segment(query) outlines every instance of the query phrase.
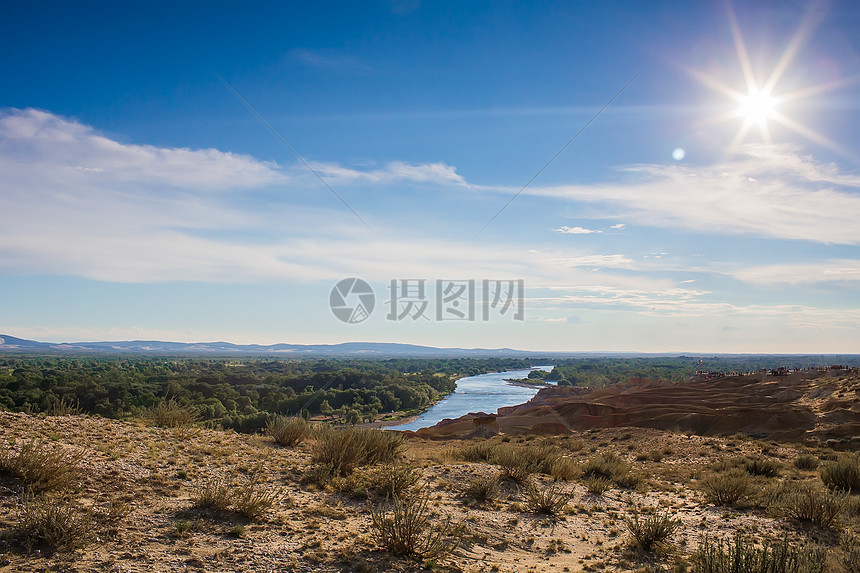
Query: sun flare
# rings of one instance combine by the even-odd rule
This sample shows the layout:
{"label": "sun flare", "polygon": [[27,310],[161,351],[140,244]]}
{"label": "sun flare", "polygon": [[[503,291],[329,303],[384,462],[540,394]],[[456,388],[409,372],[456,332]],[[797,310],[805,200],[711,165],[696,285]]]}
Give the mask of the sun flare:
{"label": "sun flare", "polygon": [[712,75],[696,70],[688,70],[692,75],[704,84],[736,101],[737,107],[712,117],[703,123],[710,124],[741,120],[736,134],[729,147],[730,153],[746,140],[751,131],[757,131],[763,143],[772,143],[770,124],[786,128],[810,140],[845,155],[845,150],[825,136],[787,115],[788,111],[780,108],[785,104],[792,104],[792,109],[797,110],[797,102],[841,87],[848,83],[845,79],[798,89],[790,92],[779,91],[780,82],[805,41],[813,32],[819,22],[810,16],[805,19],[782,54],[766,80],[762,82],[756,76],[734,12],[729,4],[728,16],[735,48],[745,84],[745,89],[738,90],[719,81]]}
{"label": "sun flare", "polygon": [[739,103],[738,114],[747,122],[758,124],[766,124],[767,120],[775,117],[778,100],[774,97],[767,93],[753,89],[750,93],[739,98]]}

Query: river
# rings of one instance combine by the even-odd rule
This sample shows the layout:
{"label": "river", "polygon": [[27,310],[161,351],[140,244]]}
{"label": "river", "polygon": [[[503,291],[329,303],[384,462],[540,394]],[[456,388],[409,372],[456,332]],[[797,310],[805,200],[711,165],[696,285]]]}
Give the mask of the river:
{"label": "river", "polygon": [[[402,430],[414,430],[432,426],[444,419],[453,419],[472,412],[483,412],[489,414],[495,414],[499,408],[521,404],[527,401],[537,393],[537,389],[510,385],[503,379],[526,379],[531,369],[523,369],[483,374],[459,379],[454,392],[429,409],[412,422],[400,425],[390,426],[385,429]],[[533,367],[536,370],[552,371],[553,365]]]}

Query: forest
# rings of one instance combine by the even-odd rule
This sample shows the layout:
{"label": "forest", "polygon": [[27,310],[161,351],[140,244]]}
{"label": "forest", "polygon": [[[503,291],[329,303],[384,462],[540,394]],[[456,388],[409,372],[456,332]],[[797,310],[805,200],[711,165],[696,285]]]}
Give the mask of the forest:
{"label": "forest", "polygon": [[30,413],[47,413],[71,407],[84,413],[119,419],[145,416],[148,410],[164,400],[172,400],[194,409],[200,421],[239,431],[253,431],[263,427],[272,414],[299,415],[339,415],[354,420],[373,420],[379,414],[423,409],[454,390],[456,378],[488,372],[530,367],[531,362],[519,359],[466,359],[314,360],[121,357],[11,357],[0,360],[0,409]]}

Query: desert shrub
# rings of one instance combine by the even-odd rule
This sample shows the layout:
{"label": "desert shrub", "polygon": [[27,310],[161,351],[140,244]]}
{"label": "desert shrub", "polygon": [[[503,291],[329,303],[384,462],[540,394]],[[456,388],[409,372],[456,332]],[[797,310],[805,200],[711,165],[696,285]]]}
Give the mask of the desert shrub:
{"label": "desert shrub", "polygon": [[42,546],[51,551],[70,551],[84,547],[93,541],[94,520],[91,512],[80,510],[71,498],[66,496],[34,496],[27,494],[18,508],[17,527],[27,546]]}
{"label": "desert shrub", "polygon": [[420,488],[404,496],[393,498],[390,509],[388,503],[371,506],[372,527],[371,532],[373,540],[396,556],[405,556],[426,559],[434,559],[448,556],[459,544],[460,538],[457,527],[453,526],[449,517],[437,527],[431,527],[431,515],[428,509],[429,493],[426,489]]}
{"label": "desert shrub", "polygon": [[312,450],[312,459],[316,464],[329,468],[332,476],[347,476],[358,466],[393,461],[404,441],[403,435],[398,432],[347,427],[342,429],[337,429],[326,426],[317,431],[317,439]]}
{"label": "desert shrub", "polygon": [[778,476],[781,468],[781,464],[778,461],[759,458],[745,460],[741,467],[749,474],[755,476],[759,476],[771,478]]}
{"label": "desert shrub", "polygon": [[220,478],[210,478],[194,486],[191,493],[191,500],[194,507],[205,509],[219,510],[219,511],[228,509],[234,496],[231,483],[224,479]]}
{"label": "desert shrub", "polygon": [[800,454],[793,460],[793,464],[797,469],[806,470],[814,470],[818,468],[820,462],[818,458],[811,454]]}
{"label": "desert shrub", "polygon": [[78,400],[72,401],[71,399],[64,398],[57,400],[55,400],[48,411],[48,415],[55,416],[70,416],[79,415],[81,411],[80,405]]}
{"label": "desert shrub", "polygon": [[570,458],[559,457],[552,463],[551,467],[550,474],[554,479],[566,481],[572,481],[577,478],[580,472],[578,465],[575,461]]}
{"label": "desert shrub", "polygon": [[830,527],[834,524],[839,513],[845,508],[847,500],[847,494],[834,493],[806,484],[808,485],[795,485],[788,488],[779,498],[779,504],[786,517],[800,521],[808,521],[824,528]]}
{"label": "desert shrub", "polygon": [[0,456],[0,472],[8,474],[20,480],[29,492],[59,491],[72,488],[78,480],[80,475],[79,464],[83,456],[83,451],[68,452],[42,441],[32,440],[23,442],[17,451],[13,451],[7,446]]}
{"label": "desert shrub", "polygon": [[652,551],[664,549],[668,541],[681,526],[681,521],[671,516],[668,511],[663,512],[655,510],[644,516],[637,510],[623,520],[625,525],[632,538],[634,546],[646,551]]}
{"label": "desert shrub", "polygon": [[278,415],[268,421],[266,429],[267,434],[272,437],[277,444],[288,447],[294,446],[300,443],[309,436],[311,428],[308,422],[304,418],[298,417],[290,417]]}
{"label": "desert shrub", "polygon": [[583,482],[589,494],[600,496],[612,487],[612,481],[603,477],[597,477],[591,476]]}
{"label": "desert shrub", "polygon": [[835,461],[822,464],[819,471],[821,479],[827,487],[833,490],[839,490],[849,492],[860,492],[860,453],[847,453],[839,455]]}
{"label": "desert shrub", "polygon": [[701,490],[709,503],[719,506],[736,506],[748,500],[755,490],[752,478],[744,471],[735,469],[722,474],[713,474],[703,479],[700,485]]}
{"label": "desert shrub", "polygon": [[219,511],[231,510],[251,520],[256,520],[272,507],[283,497],[281,492],[276,489],[266,489],[258,483],[259,470],[250,479],[238,485],[228,480],[220,478],[212,478],[201,483],[192,490],[191,499],[194,507]]}
{"label": "desert shrub", "polygon": [[403,495],[416,486],[422,478],[422,474],[420,470],[403,464],[387,464],[377,468],[369,474],[368,487],[381,495],[388,497],[394,497]]}
{"label": "desert shrub", "polygon": [[483,504],[491,504],[497,499],[499,491],[499,482],[498,477],[494,476],[490,477],[484,476],[479,476],[471,479],[465,490],[465,494],[477,502]]}
{"label": "desert shrub", "polygon": [[486,440],[471,443],[455,452],[456,457],[464,461],[471,462],[489,462],[493,455],[496,445]]}
{"label": "desert shrub", "polygon": [[261,485],[258,480],[259,472],[237,488],[233,496],[232,506],[235,512],[245,517],[250,520],[255,520],[261,517],[282,499],[283,495],[279,489],[269,489]]}
{"label": "desert shrub", "polygon": [[551,474],[552,466],[559,457],[557,448],[551,445],[533,446],[518,446],[505,444],[497,447],[490,461],[499,466],[503,477],[512,479],[518,483],[525,483],[532,474],[539,473]]}
{"label": "desert shrub", "polygon": [[634,488],[642,482],[642,475],[631,471],[630,464],[615,453],[610,452],[591,457],[583,466],[581,472],[581,478],[585,484],[592,479],[606,479],[620,487],[629,488]]}
{"label": "desert shrub", "polygon": [[823,549],[813,546],[805,547],[799,550],[789,546],[787,537],[781,542],[773,545],[766,543],[759,548],[738,533],[733,542],[713,541],[707,537],[699,546],[693,557],[694,570],[698,573],[823,573],[826,568],[826,553]]}
{"label": "desert shrub", "polygon": [[522,492],[525,500],[526,508],[530,511],[537,514],[555,516],[561,513],[571,498],[570,494],[560,488],[558,483],[552,483],[548,485],[539,485],[530,480],[525,486]]}
{"label": "desert shrub", "polygon": [[174,428],[186,426],[195,422],[199,417],[199,412],[192,406],[181,403],[173,398],[161,400],[147,411],[147,416],[154,425],[167,428]]}

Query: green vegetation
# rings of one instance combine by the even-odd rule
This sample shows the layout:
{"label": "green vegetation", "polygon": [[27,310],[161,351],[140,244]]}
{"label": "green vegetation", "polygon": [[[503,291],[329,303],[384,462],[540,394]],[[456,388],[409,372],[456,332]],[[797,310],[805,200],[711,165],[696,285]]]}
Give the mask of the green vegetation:
{"label": "green vegetation", "polygon": [[765,543],[762,547],[758,547],[748,539],[738,534],[732,542],[705,540],[699,547],[693,559],[696,573],[823,573],[827,567],[824,550],[812,546],[796,549],[790,546],[787,537],[781,542],[776,544]]}
{"label": "green vegetation", "polygon": [[265,428],[273,415],[300,416],[318,415],[337,416],[352,423],[373,419],[380,413],[421,410],[453,391],[457,377],[487,372],[530,367],[532,362],[516,359],[473,359],[427,360],[419,359],[351,360],[209,359],[201,358],[127,357],[16,357],[0,358],[0,409],[36,414],[65,414],[82,413],[120,419],[149,418],[158,426],[173,427],[199,421],[239,431],[255,431]]}
{"label": "green vegetation", "polygon": [[820,471],[821,479],[830,489],[856,493],[860,492],[860,453],[847,453],[839,455],[836,461],[822,464]]}

